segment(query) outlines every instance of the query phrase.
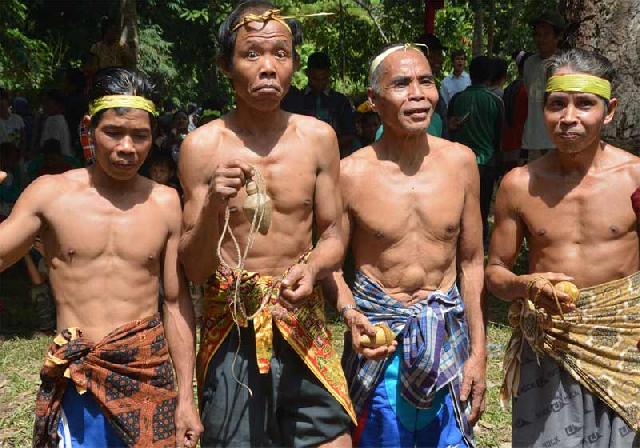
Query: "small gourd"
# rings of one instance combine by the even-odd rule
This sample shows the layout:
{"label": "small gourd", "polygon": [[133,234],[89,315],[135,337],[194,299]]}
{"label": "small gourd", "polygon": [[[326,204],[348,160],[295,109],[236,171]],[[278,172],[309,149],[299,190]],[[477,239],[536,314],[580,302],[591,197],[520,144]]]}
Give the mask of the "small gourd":
{"label": "small gourd", "polygon": [[258,192],[257,183],[253,180],[249,180],[246,185],[247,196],[243,204],[243,210],[247,219],[251,222],[253,222],[254,217],[257,213],[256,219],[259,219],[259,212],[262,208],[264,211],[258,230],[263,235],[267,234],[271,223],[272,205],[272,200],[267,194]]}
{"label": "small gourd", "polygon": [[394,341],[395,335],[391,329],[387,325],[383,324],[376,324],[376,335],[373,341],[371,339],[368,335],[364,334],[360,336],[360,344],[365,347],[370,348],[377,348],[382,346],[389,345]]}

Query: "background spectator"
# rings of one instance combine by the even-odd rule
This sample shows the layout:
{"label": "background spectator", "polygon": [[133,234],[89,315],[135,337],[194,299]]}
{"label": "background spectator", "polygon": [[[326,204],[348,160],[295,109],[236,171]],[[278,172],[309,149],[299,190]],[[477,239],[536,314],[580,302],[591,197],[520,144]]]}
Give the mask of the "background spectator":
{"label": "background spectator", "polygon": [[312,116],[327,123],[332,126],[338,136],[341,158],[345,157],[353,152],[356,136],[353,107],[347,97],[331,88],[331,64],[329,56],[324,52],[316,52],[309,55],[306,72],[308,79],[308,86],[302,91],[290,90],[282,103],[282,109],[294,113]]}
{"label": "background spectator", "polygon": [[5,88],[0,88],[0,143],[8,142],[12,143],[22,152],[24,151],[26,139],[25,134],[25,123],[21,116],[11,112],[9,92]]}
{"label": "background spectator", "polygon": [[525,60],[531,55],[523,50],[514,54],[514,59],[517,67],[518,75],[516,79],[505,89],[503,97],[503,102],[505,110],[505,120],[503,124],[503,130],[501,142],[503,153],[502,162],[503,160],[502,174],[504,174],[519,164],[521,151],[522,138],[528,111],[527,92],[522,78]]}
{"label": "background spectator", "polygon": [[97,59],[97,68],[102,69],[108,67],[114,67],[131,66],[133,61],[135,61],[135,56],[131,47],[126,44],[119,43],[120,33],[120,29],[117,22],[113,18],[104,17],[101,23],[101,40],[92,46],[90,52],[96,55]]}
{"label": "background spectator", "polygon": [[59,141],[62,154],[69,156],[73,156],[69,127],[64,115],[64,98],[61,92],[57,90],[48,90],[43,97],[43,110],[46,117],[43,124],[40,136],[40,147],[44,147],[44,142],[50,139]]}
{"label": "background spectator", "polygon": [[451,58],[453,69],[451,73],[443,79],[440,90],[440,101],[443,102],[446,108],[451,99],[455,94],[464,90],[471,84],[471,81],[469,75],[465,70],[466,62],[466,55],[464,51],[460,49],[458,49],[451,52]]}

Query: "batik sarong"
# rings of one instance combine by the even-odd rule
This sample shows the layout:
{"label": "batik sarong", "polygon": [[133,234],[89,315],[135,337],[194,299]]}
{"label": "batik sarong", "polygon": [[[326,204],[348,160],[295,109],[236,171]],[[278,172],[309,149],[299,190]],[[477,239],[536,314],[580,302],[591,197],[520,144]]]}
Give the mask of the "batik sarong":
{"label": "batik sarong", "polygon": [[[350,392],[358,417],[357,438],[367,438],[367,425],[379,427],[375,420],[368,421],[370,411],[385,387],[388,396],[394,388],[389,379],[398,384],[393,402],[405,402],[414,408],[414,415],[417,420],[425,419],[423,426],[419,421],[413,422],[414,429],[420,430],[432,420],[445,403],[449,404],[454,412],[448,413],[450,421],[438,424],[441,429],[455,426],[463,436],[466,445],[473,446],[471,430],[459,398],[463,372],[463,365],[468,356],[468,339],[462,300],[455,284],[448,292],[434,291],[424,300],[408,308],[386,293],[381,286],[374,282],[361,272],[357,272],[353,293],[358,310],[365,314],[372,324],[384,323],[389,326],[398,337],[399,343],[398,354],[388,360],[369,360],[346,347],[344,360],[345,370],[350,383]],[[400,406],[390,406],[401,424]],[[398,370],[396,374],[390,374],[390,369]],[[418,447],[423,442],[417,441]]]}
{"label": "batik sarong", "polygon": [[531,300],[518,300],[513,303],[509,312],[509,320],[514,329],[504,360],[505,376],[501,391],[501,397],[504,403],[520,389],[520,366],[526,341],[539,360],[547,356],[579,383],[614,411],[636,432],[640,427],[640,406],[638,399],[640,388],[640,272],[627,277],[581,290],[574,311],[560,315],[550,314],[534,305]]}
{"label": "batik sarong", "polygon": [[[331,343],[331,338],[325,323],[324,310],[324,301],[320,290],[316,288],[311,297],[307,298],[303,304],[292,311],[287,310],[278,304],[281,283],[288,273],[280,277],[262,276],[257,273],[244,271],[239,273],[225,267],[221,266],[204,287],[203,318],[199,351],[197,358],[196,369],[199,394],[202,398],[205,376],[211,359],[235,326],[234,313],[239,327],[248,327],[248,317],[260,310],[251,320],[255,331],[257,364],[260,373],[265,374],[269,372],[273,348],[273,322],[285,340],[295,351],[309,369],[340,404],[355,423],[355,413],[349,398],[346,380],[340,363],[340,359]],[[236,281],[239,274],[241,278],[238,294],[242,301],[243,312],[237,312],[237,305],[233,303]]]}
{"label": "batik sarong", "polygon": [[123,443],[130,447],[175,447],[175,423],[176,395],[173,371],[161,318],[157,315],[130,322],[114,330],[97,343],[92,343],[83,338],[81,330],[74,328],[63,330],[53,341],[40,374],[42,383],[37,394],[33,446],[52,448],[58,446],[62,402],[68,385],[73,385],[79,394],[90,393]]}

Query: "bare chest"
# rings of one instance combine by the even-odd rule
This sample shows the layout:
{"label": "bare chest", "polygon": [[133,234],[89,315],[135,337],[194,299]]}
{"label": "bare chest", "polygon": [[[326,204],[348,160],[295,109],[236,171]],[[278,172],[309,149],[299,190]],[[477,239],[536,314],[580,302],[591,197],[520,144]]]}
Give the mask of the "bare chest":
{"label": "bare chest", "polygon": [[168,234],[168,226],[159,208],[153,203],[149,201],[118,206],[107,200],[96,195],[88,194],[72,194],[68,197],[51,205],[45,214],[46,229],[43,234],[45,246],[53,261],[58,260],[65,263],[88,262],[104,257],[117,258],[136,265],[154,265],[160,258],[165,246]]}
{"label": "bare chest", "polygon": [[355,187],[349,204],[358,232],[364,233],[375,240],[391,242],[417,235],[439,240],[451,240],[458,237],[464,200],[464,189],[462,185],[446,179],[445,176],[420,173],[414,176],[392,175],[388,176],[372,173],[359,179]]}
{"label": "bare chest", "polygon": [[633,190],[633,186],[624,182],[611,183],[604,180],[591,179],[574,186],[547,185],[546,194],[530,196],[522,207],[521,213],[531,238],[545,244],[564,243],[585,244],[619,239],[636,232],[636,218],[631,206],[630,196]]}

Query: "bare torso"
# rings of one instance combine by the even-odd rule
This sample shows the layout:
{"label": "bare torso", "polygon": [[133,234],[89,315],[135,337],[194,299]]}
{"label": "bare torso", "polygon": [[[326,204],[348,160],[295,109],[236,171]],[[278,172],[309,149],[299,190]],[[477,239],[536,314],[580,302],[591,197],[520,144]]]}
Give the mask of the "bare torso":
{"label": "bare torso", "polygon": [[97,341],[117,327],[133,320],[149,316],[158,311],[158,294],[163,254],[169,230],[163,204],[170,190],[139,176],[134,187],[124,193],[113,193],[98,190],[91,184],[88,170],[82,169],[49,178],[47,187],[56,189],[42,210],[42,237],[46,252],[50,279],[56,302],[58,328],[79,327],[88,339]]}
{"label": "bare torso", "polygon": [[[271,136],[254,135],[230,128],[225,120],[218,120],[202,128],[201,132],[215,134],[218,144],[200,147],[209,163],[204,169],[207,177],[211,177],[217,166],[233,160],[241,160],[260,171],[265,181],[267,192],[272,200],[273,208],[270,228],[266,235],[258,234],[246,260],[245,269],[267,275],[281,276],[288,267],[296,263],[301,255],[311,248],[313,217],[318,165],[317,147],[314,143],[315,134],[311,128],[319,123],[316,119],[291,114],[286,129]],[[229,200],[230,224],[242,250],[246,247],[250,224],[242,210],[247,191],[242,187],[237,196]],[[227,235],[222,246],[222,254],[226,262],[233,265],[237,262],[236,247]],[[217,217],[221,230],[224,220],[224,208]]]}
{"label": "bare torso", "polygon": [[529,272],[557,272],[572,276],[579,287],[587,287],[627,276],[640,269],[640,259],[637,220],[631,206],[630,196],[640,184],[640,159],[623,151],[607,146],[600,167],[581,178],[565,178],[551,167],[551,155],[522,168],[517,179],[519,192],[513,200],[525,228],[525,235],[529,243]]}
{"label": "bare torso", "polygon": [[372,147],[363,148],[342,163],[341,174],[352,231],[351,243],[356,263],[356,268],[383,286],[387,292],[403,303],[408,304],[424,299],[428,293],[437,289],[447,291],[456,280],[456,251],[465,197],[465,185],[461,157],[462,147],[443,140],[429,137],[431,149],[418,169],[413,172],[403,172],[395,162],[380,159]]}

